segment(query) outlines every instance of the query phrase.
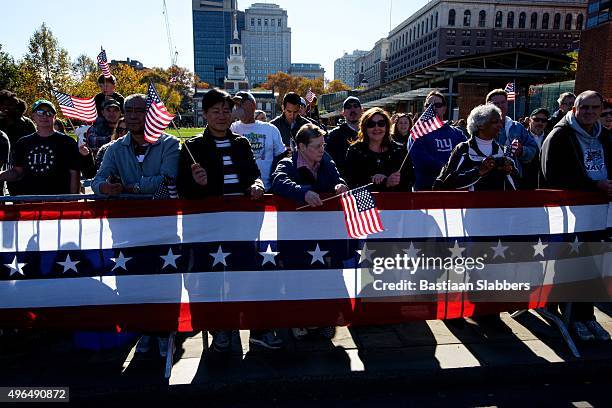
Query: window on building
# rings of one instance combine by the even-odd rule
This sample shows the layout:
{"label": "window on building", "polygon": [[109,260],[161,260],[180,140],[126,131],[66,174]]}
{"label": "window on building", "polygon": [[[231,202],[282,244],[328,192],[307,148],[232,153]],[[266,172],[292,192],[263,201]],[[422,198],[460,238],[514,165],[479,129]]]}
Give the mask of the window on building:
{"label": "window on building", "polygon": [[519,21],[518,28],[520,28],[524,29],[526,26],[526,14],[525,12],[521,12],[519,16]]}
{"label": "window on building", "polygon": [[251,20],[251,26],[254,26],[255,24],[255,19],[253,18],[251,18],[250,22]]}
{"label": "window on building", "polygon": [[530,24],[530,28],[533,29],[537,29],[537,22],[538,16],[536,12],[535,12],[531,14]]}
{"label": "window on building", "polygon": [[275,19],[271,19],[271,21],[270,25],[273,27],[276,25],[276,23],[275,25],[276,21]]}
{"label": "window on building", "polygon": [[507,18],[507,28],[514,28],[514,11],[513,13],[512,11],[508,13]]}
{"label": "window on building", "polygon": [[423,20],[421,23],[421,32],[424,36],[425,32],[425,24]]}
{"label": "window on building", "polygon": [[583,26],[583,18],[584,20],[583,14],[579,14],[577,17],[576,24],[576,30],[582,30]]}
{"label": "window on building", "polygon": [[553,29],[555,30],[559,30],[560,29],[561,17],[560,13],[556,13],[554,17],[553,25]]}
{"label": "window on building", "polygon": [[565,24],[564,26],[565,30],[571,30],[572,22],[573,18],[572,14],[567,14],[565,18]]}
{"label": "window on building", "polygon": [[430,23],[429,25],[432,31],[434,28],[434,23],[433,19],[434,17],[432,14],[430,17]]}
{"label": "window on building", "polygon": [[485,10],[481,10],[479,13],[479,16],[478,27],[482,27],[481,28],[486,26],[486,12]]}
{"label": "window on building", "polygon": [[470,26],[471,22],[471,11],[469,10],[465,10],[464,15],[463,26],[467,26],[466,27]]}
{"label": "window on building", "polygon": [[437,29],[438,25],[438,12],[436,12],[435,15],[435,26]]}
{"label": "window on building", "polygon": [[502,26],[503,19],[503,15],[501,11],[498,11],[496,14],[495,23],[495,27],[497,28],[501,28]]}
{"label": "window on building", "polygon": [[455,19],[456,13],[454,9],[452,9],[449,11],[448,18],[448,25],[451,26],[455,26]]}
{"label": "window on building", "polygon": [[548,29],[549,27],[549,13],[544,13],[542,19],[542,29]]}
{"label": "window on building", "polygon": [[281,27],[282,25],[282,21],[280,18],[277,22],[278,27]]}
{"label": "window on building", "polygon": [[258,26],[261,26],[261,19],[258,19]]}
{"label": "window on building", "polygon": [[264,19],[264,26],[268,26],[268,22],[269,23],[268,19]]}

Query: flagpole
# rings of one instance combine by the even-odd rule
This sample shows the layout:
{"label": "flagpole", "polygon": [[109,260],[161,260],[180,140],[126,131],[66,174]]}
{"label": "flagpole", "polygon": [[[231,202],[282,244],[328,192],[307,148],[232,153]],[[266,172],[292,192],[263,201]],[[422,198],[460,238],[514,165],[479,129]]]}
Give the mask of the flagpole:
{"label": "flagpole", "polygon": [[[187,151],[194,164],[196,164],[197,163],[192,153],[186,143],[183,143],[182,145]],[[176,130],[178,134],[180,139],[182,140],[182,136],[179,129],[176,125],[173,119],[171,122]]]}
{"label": "flagpole", "polygon": [[[323,202],[329,201],[336,198],[341,196],[341,195],[345,193],[340,193],[328,198],[321,200]],[[297,208],[296,210],[300,210],[311,206],[312,205],[308,204]],[[375,183],[370,183],[368,184],[351,190],[354,190],[358,188],[362,188],[371,186]]]}
{"label": "flagpole", "polygon": [[514,115],[513,120],[517,121],[516,120],[516,107],[517,101],[518,91],[516,83],[516,81],[514,78],[514,89],[515,95],[513,103],[514,107]]}

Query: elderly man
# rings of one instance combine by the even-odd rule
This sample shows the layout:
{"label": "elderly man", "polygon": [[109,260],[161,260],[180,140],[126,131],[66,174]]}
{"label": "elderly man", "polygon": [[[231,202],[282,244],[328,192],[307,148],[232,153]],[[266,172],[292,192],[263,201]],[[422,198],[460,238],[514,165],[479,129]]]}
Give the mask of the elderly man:
{"label": "elderly man", "polygon": [[278,128],[281,134],[282,139],[285,146],[291,146],[294,144],[293,140],[298,130],[304,125],[310,122],[299,114],[301,103],[301,97],[296,93],[290,92],[283,96],[282,107],[282,114],[273,119],[270,123]]}
{"label": "elderly man", "polygon": [[[603,127],[599,121],[603,103],[603,97],[596,91],[585,91],[575,99],[574,106],[555,126],[543,143],[541,156],[542,170],[547,186],[554,189],[575,190],[600,191],[612,198],[611,162],[612,148],[609,131]],[[574,335],[584,341],[596,339],[601,340],[609,340],[611,335],[595,320],[593,303],[574,303],[570,320],[570,328]]]}
{"label": "elderly man", "polygon": [[152,143],[145,142],[144,137],[146,110],[146,94],[135,94],[127,97],[125,101],[125,121],[129,132],[107,148],[100,168],[92,182],[92,189],[97,194],[115,196],[122,193],[143,194],[155,194],[164,179],[176,179],[179,153],[179,140],[169,134],[162,134],[156,142]]}
{"label": "elderly man", "polygon": [[548,134],[553,128],[573,107],[576,97],[572,92],[565,92],[560,95],[557,101],[559,109],[552,114],[545,130],[545,133]]}
{"label": "elderly man", "polygon": [[494,105],[501,109],[503,125],[495,140],[503,147],[505,154],[510,155],[516,159],[515,163],[519,173],[519,177],[523,177],[522,166],[523,163],[528,163],[533,160],[538,150],[536,142],[531,136],[523,125],[513,120],[507,116],[508,108],[507,93],[501,89],[496,89],[488,93],[486,98],[486,102]]}
{"label": "elderly man", "polygon": [[9,170],[0,173],[0,181],[7,181],[11,182],[21,180],[19,193],[27,195],[68,194],[77,194],[80,188],[79,173],[79,156],[77,144],[73,139],[66,135],[55,131],[54,126],[56,115],[55,106],[50,101],[42,99],[35,102],[32,106],[32,117],[36,125],[36,132],[30,135],[22,137],[15,143],[13,160],[14,167]]}
{"label": "elderly man", "polygon": [[359,127],[359,123],[363,110],[360,100],[354,96],[350,96],[343,101],[343,110],[342,114],[345,119],[345,122],[331,131],[327,137],[327,151],[336,164],[340,174],[344,175],[345,161],[348,148],[357,138]]}
{"label": "elderly man", "polygon": [[[434,182],[443,166],[447,163],[451,153],[455,146],[466,140],[465,134],[457,127],[452,126],[447,121],[442,127],[426,135],[415,140],[410,149],[410,157],[413,163],[416,181],[415,186],[415,191],[424,190],[431,190]],[[433,105],[436,116],[443,122],[447,107],[446,99],[443,94],[438,91],[432,91],[426,96],[424,107],[426,110],[429,105]]]}
{"label": "elderly man", "polygon": [[284,157],[286,149],[282,141],[280,133],[276,127],[268,123],[255,120],[256,106],[256,98],[249,92],[240,91],[234,96],[234,101],[240,104],[240,121],[232,123],[230,130],[235,133],[245,137],[249,140],[253,154],[259,168],[265,189],[268,190],[271,185],[270,176],[278,161]]}

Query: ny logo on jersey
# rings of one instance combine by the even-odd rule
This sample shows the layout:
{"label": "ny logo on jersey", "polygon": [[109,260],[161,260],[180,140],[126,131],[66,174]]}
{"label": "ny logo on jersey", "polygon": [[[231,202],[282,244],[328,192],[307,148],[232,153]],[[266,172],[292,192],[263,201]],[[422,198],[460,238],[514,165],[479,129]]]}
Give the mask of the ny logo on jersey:
{"label": "ny logo on jersey", "polygon": [[436,139],[436,147],[439,152],[448,152],[452,151],[452,142],[450,138],[448,139]]}

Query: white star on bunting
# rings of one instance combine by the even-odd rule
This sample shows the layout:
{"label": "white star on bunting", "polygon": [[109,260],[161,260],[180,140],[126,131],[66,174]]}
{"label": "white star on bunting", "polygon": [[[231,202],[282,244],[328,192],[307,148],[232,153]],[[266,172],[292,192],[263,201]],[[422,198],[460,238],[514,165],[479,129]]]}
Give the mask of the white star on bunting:
{"label": "white star on bunting", "polygon": [[510,247],[506,246],[503,246],[501,242],[501,238],[500,240],[499,238],[497,246],[493,247],[489,247],[494,251],[494,254],[492,260],[499,256],[500,257],[504,259],[506,258],[505,255],[505,251]]}
{"label": "white star on bunting", "polygon": [[220,263],[224,265],[224,266],[228,266],[225,258],[230,255],[232,254],[230,253],[224,253],[220,244],[216,253],[210,253],[209,255],[214,258],[213,261],[213,267]]}
{"label": "white star on bunting", "polygon": [[10,276],[11,276],[17,273],[22,275],[23,276],[24,276],[23,267],[28,264],[24,263],[19,263],[17,260],[17,256],[15,255],[14,259],[11,264],[3,264],[10,269]]}
{"label": "white star on bunting", "polygon": [[262,266],[269,262],[273,264],[274,265],[276,265],[276,262],[275,257],[280,253],[272,251],[271,246],[269,243],[267,249],[265,252],[259,252],[263,257]]}
{"label": "white star on bunting", "polygon": [[537,244],[532,246],[534,250],[534,259],[537,255],[541,255],[544,259],[545,258],[544,251],[545,248],[547,248],[548,244],[544,245],[541,240],[541,238],[540,237]]}
{"label": "white star on bunting", "polygon": [[570,253],[571,255],[574,251],[578,256],[579,252],[579,249],[582,244],[583,243],[579,242],[578,237],[576,236],[574,241],[568,244],[571,248]]}
{"label": "white star on bunting", "polygon": [[404,253],[407,254],[410,259],[415,259],[418,257],[418,253],[421,252],[421,249],[419,249],[415,248],[415,247],[412,241],[411,240],[409,248],[403,250]]}
{"label": "white star on bunting", "polygon": [[127,271],[127,267],[126,266],[127,262],[131,260],[133,258],[131,257],[125,257],[122,253],[120,250],[118,258],[111,258],[109,259],[115,263],[115,265],[111,271],[113,271],[118,268],[121,268]]}
{"label": "white star on bunting", "polygon": [[71,270],[72,270],[77,273],[78,273],[78,271],[76,265],[81,262],[79,261],[75,261],[71,260],[70,256],[68,253],[64,262],[56,262],[59,264],[64,267],[63,273],[65,273]]}
{"label": "white star on bunting", "polygon": [[169,248],[168,253],[164,255],[159,256],[164,260],[164,265],[162,266],[162,270],[168,266],[173,266],[177,270],[176,261],[181,255],[174,255],[172,251],[172,248]]}
{"label": "white star on bunting", "polygon": [[371,250],[367,249],[367,243],[364,243],[364,244],[361,250],[356,250],[360,257],[358,264],[360,264],[365,261],[367,260],[371,262],[372,262],[372,257],[371,257],[376,250]]}
{"label": "white star on bunting", "polygon": [[456,257],[461,259],[463,251],[465,251],[465,248],[460,247],[457,240],[456,239],[453,247],[448,249],[451,253],[451,259]]}
{"label": "white star on bunting", "polygon": [[318,242],[314,251],[307,251],[312,257],[311,265],[315,263],[316,262],[320,262],[323,264],[325,263],[323,257],[330,251],[322,251],[319,246]]}

